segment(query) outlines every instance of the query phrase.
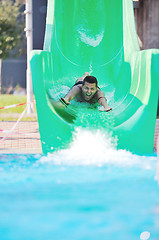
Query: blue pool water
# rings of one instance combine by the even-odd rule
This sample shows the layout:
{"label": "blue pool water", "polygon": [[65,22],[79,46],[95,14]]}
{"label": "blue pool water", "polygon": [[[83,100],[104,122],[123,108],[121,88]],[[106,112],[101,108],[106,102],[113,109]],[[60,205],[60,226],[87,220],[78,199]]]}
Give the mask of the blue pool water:
{"label": "blue pool water", "polygon": [[152,156],[137,156],[123,150],[115,150],[108,138],[99,133],[93,134],[86,132],[79,135],[69,149],[59,151],[51,155],[46,156],[40,155],[0,155],[0,240],[50,240],[54,239],[59,240],[116,240],[130,240],[141,239],[140,237],[143,232],[148,232],[151,240],[155,240],[159,239],[159,187],[155,179],[156,171],[156,155]]}

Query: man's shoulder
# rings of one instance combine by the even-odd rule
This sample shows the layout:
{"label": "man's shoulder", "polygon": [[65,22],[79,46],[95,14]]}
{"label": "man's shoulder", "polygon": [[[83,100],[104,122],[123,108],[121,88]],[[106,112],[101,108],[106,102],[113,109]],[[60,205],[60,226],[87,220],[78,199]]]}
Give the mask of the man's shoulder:
{"label": "man's shoulder", "polygon": [[79,83],[79,84],[72,85],[74,86],[72,88],[79,90],[82,88],[82,84]]}
{"label": "man's shoulder", "polygon": [[104,96],[104,95],[103,91],[99,88],[98,88],[96,93],[97,95],[97,97]]}
{"label": "man's shoulder", "polygon": [[78,84],[80,85],[75,85],[72,87],[72,91],[76,92],[77,94],[81,91],[82,87],[82,84]]}
{"label": "man's shoulder", "polygon": [[99,88],[98,87],[96,92],[100,94],[101,93],[103,93],[101,89]]}

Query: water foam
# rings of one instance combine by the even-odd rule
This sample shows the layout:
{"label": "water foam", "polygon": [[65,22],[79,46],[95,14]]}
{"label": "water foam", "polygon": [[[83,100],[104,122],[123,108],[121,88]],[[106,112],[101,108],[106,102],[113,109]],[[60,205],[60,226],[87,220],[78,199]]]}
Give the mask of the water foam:
{"label": "water foam", "polygon": [[99,45],[102,40],[104,35],[104,31],[102,30],[99,34],[93,35],[89,33],[88,35],[88,31],[87,31],[83,28],[81,28],[77,30],[77,31],[79,35],[79,37],[83,43],[84,42],[87,45],[94,47],[97,47]]}
{"label": "water foam", "polygon": [[112,138],[110,134],[101,132],[100,130],[95,131],[91,131],[84,129],[78,128],[74,136],[74,139],[69,148],[67,149],[60,150],[46,156],[41,157],[40,162],[43,163],[52,163],[56,165],[82,166],[96,166],[101,167],[107,165],[111,165],[129,167],[135,166],[140,167],[146,169],[151,169],[156,161],[156,156],[147,157],[149,156],[141,156],[135,155],[125,150],[117,150],[115,145],[116,140]]}

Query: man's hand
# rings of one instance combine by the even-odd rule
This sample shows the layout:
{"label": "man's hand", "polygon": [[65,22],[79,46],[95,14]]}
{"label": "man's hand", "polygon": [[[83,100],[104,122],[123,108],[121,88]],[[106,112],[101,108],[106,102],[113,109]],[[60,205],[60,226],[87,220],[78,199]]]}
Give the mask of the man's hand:
{"label": "man's hand", "polygon": [[112,111],[112,108],[111,107],[107,107],[101,106],[99,109],[99,111],[105,112],[103,111],[107,112]]}
{"label": "man's hand", "polygon": [[66,98],[61,97],[60,100],[63,104],[68,105],[72,104],[65,99]]}

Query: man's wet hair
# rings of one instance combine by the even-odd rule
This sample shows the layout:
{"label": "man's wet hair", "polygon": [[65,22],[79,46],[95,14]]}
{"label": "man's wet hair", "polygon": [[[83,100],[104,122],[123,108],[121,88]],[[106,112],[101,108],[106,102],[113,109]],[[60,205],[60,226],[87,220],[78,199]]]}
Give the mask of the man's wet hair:
{"label": "man's wet hair", "polygon": [[86,76],[83,81],[83,86],[85,83],[86,82],[91,83],[95,83],[97,88],[98,85],[98,82],[96,78],[97,77],[91,76]]}

